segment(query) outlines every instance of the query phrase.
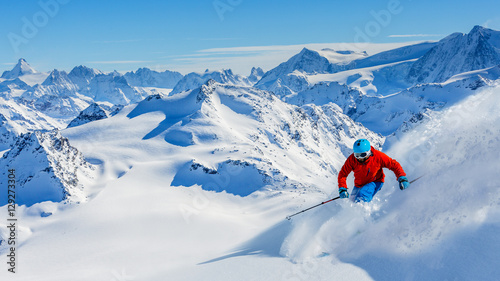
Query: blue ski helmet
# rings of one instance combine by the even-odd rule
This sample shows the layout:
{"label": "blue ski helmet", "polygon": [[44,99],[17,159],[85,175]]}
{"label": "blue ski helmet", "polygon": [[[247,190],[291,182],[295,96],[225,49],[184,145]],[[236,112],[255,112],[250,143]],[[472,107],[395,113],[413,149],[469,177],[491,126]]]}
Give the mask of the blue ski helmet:
{"label": "blue ski helmet", "polygon": [[353,146],[354,153],[361,153],[366,152],[371,150],[371,146],[368,140],[364,139],[360,139],[356,141],[355,142]]}

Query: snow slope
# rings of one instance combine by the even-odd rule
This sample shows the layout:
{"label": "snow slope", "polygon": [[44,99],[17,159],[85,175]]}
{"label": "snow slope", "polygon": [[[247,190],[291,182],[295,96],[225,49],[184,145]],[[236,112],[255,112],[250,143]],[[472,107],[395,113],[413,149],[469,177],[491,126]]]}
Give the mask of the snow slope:
{"label": "snow slope", "polygon": [[22,104],[20,104],[11,99],[5,99],[0,97],[0,133],[1,137],[0,142],[0,150],[8,149],[13,143],[18,136],[24,133],[32,132],[38,130],[48,130],[62,127],[64,123],[48,116]]}
{"label": "snow slope", "polygon": [[[404,81],[406,74],[415,60],[410,60],[408,61],[404,61],[362,68],[357,68],[332,74],[319,74],[307,75],[307,79],[311,85],[309,89],[320,83],[336,82],[357,90],[368,96],[387,96],[393,94],[412,86]],[[299,91],[298,95],[302,95]]]}
{"label": "snow slope", "polygon": [[332,261],[350,263],[363,269],[375,280],[496,280],[500,272],[497,266],[496,257],[500,247],[500,241],[497,234],[500,229],[500,193],[494,176],[500,167],[497,160],[500,155],[500,116],[497,106],[500,101],[500,86],[482,91],[443,112],[435,114],[432,119],[407,134],[387,152],[400,160],[410,179],[425,175],[404,192],[395,187],[395,179],[391,176],[373,203],[364,205],[343,201],[309,213],[294,220],[294,225],[280,252],[294,260],[304,261],[324,251],[333,253]]}
{"label": "snow slope", "polygon": [[[88,184],[85,192],[90,200],[86,204],[72,205],[43,202],[19,209],[20,239],[19,256],[24,258],[17,279],[26,280],[36,275],[39,280],[66,280],[70,275],[72,280],[110,280],[117,271],[120,275],[122,268],[139,279],[153,280],[197,264],[207,263],[203,268],[211,268],[211,262],[242,243],[260,252],[261,242],[247,243],[260,233],[274,228],[284,235],[282,226],[275,227],[289,210],[287,206],[309,202],[325,196],[332,189],[335,180],[331,175],[336,173],[348,151],[348,147],[358,137],[369,137],[378,146],[382,145],[382,139],[346,117],[333,105],[320,107],[310,106],[303,109],[286,104],[268,93],[256,89],[223,85],[210,81],[198,89],[167,97],[152,96],[137,105],[126,107],[115,116],[95,121],[65,130],[62,134],[86,157],[86,161],[98,167],[95,179]],[[272,247],[263,251],[279,256],[279,244],[263,243]],[[294,264],[278,257],[277,263],[293,269]],[[244,248],[239,255],[243,257],[254,250]],[[40,252],[47,253],[40,263]],[[139,236],[145,243],[135,242]],[[264,262],[255,255],[257,263]]]}
{"label": "snow slope", "polygon": [[[500,243],[497,233],[500,229],[500,194],[494,176],[499,168],[497,159],[500,146],[500,115],[497,109],[500,87],[480,93],[436,116],[429,122],[418,127],[387,153],[401,161],[411,179],[421,175],[426,175],[403,192],[394,187],[395,181],[389,171],[386,185],[373,202],[367,205],[353,204],[346,200],[333,202],[295,217],[291,222],[284,220],[285,216],[336,195],[334,183],[328,189],[330,193],[260,192],[244,197],[222,192],[206,191],[201,186],[183,187],[168,187],[179,168],[177,151],[185,155],[189,151],[183,147],[165,146],[164,136],[149,138],[140,146],[127,144],[131,139],[148,135],[153,124],[160,124],[165,118],[165,112],[153,110],[156,103],[143,103],[139,114],[133,114],[134,107],[127,107],[114,117],[89,123],[65,132],[93,162],[102,166],[100,181],[107,184],[97,188],[90,202],[77,206],[46,202],[18,208],[19,230],[19,272],[13,277],[5,270],[0,271],[0,276],[9,280],[84,280],[328,280],[334,276],[340,280],[495,280],[499,273],[496,259]],[[119,123],[129,125],[128,139],[115,140],[120,134]],[[186,95],[157,100],[164,105],[182,102]],[[217,90],[219,96],[230,89],[224,87]],[[236,175],[226,177],[229,182],[239,179]],[[329,256],[318,257],[322,251],[331,252]],[[196,153],[204,158],[207,153],[201,150]],[[1,254],[5,256],[5,244],[1,244]],[[6,230],[2,228],[0,233],[5,240]],[[96,144],[84,145],[94,138]],[[0,212],[6,212],[5,205]]]}
{"label": "snow slope", "polygon": [[[256,89],[223,85],[211,80],[200,88],[167,97],[151,96],[132,108],[126,108],[114,117],[93,122],[64,132],[77,147],[81,147],[86,156],[99,162],[123,165],[133,159],[137,161],[136,153],[140,154],[141,148],[149,143],[157,148],[150,150],[146,149],[148,156],[140,156],[146,161],[166,151],[171,158],[178,152],[176,173],[170,184],[174,186],[189,186],[197,184],[208,190],[222,191],[245,196],[266,186],[302,188],[309,183],[296,174],[297,164],[306,172],[325,179],[340,168],[341,161],[348,154],[350,143],[360,136],[371,138],[375,146],[381,146],[384,141],[381,137],[356,124],[331,104],[320,107],[312,106],[300,108],[286,104],[270,94]],[[135,120],[156,115],[163,116],[163,120],[147,119],[140,125],[140,129],[149,128],[148,132],[135,135],[131,129]],[[244,171],[245,177],[241,180],[248,183],[247,187],[238,182],[228,183],[224,177],[228,174],[239,174]],[[211,181],[225,183],[214,187]],[[126,135],[116,135],[124,131]]]}

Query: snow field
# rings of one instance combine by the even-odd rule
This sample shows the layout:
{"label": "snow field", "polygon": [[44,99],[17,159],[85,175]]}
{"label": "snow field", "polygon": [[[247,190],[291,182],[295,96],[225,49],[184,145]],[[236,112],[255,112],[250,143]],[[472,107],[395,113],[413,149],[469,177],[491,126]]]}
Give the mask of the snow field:
{"label": "snow field", "polygon": [[[90,187],[88,202],[76,205],[45,202],[19,208],[19,271],[14,280],[67,280],[117,280],[117,276],[127,276],[134,280],[207,280],[326,280],[335,276],[340,280],[433,280],[438,279],[479,280],[494,280],[499,273],[495,263],[500,244],[497,236],[500,220],[498,185],[494,177],[498,168],[500,122],[496,109],[499,87],[479,94],[441,113],[437,113],[427,122],[397,141],[387,153],[401,162],[410,179],[425,175],[404,192],[398,189],[392,172],[386,171],[387,183],[370,204],[355,204],[347,200],[337,200],[296,216],[290,221],[284,220],[286,216],[336,196],[335,179],[331,178],[331,185],[310,179],[317,186],[324,186],[324,190],[269,190],[265,187],[246,197],[220,192],[204,190],[211,179],[203,178],[194,181],[192,186],[169,186],[183,166],[194,159],[209,170],[229,155],[230,141],[223,146],[211,146],[210,141],[198,139],[187,147],[165,144],[168,127],[163,123],[167,114],[179,114],[187,96],[178,96],[178,105],[169,108],[167,102],[144,103],[136,107],[127,107],[113,118],[97,121],[62,132],[101,172]],[[225,97],[212,100],[226,121],[225,127],[235,127],[239,121],[254,122],[228,110],[233,107],[241,114],[249,113],[244,105]],[[202,120],[194,118],[184,126],[193,126],[193,132],[202,132]],[[222,178],[218,187],[228,188],[239,181],[236,173],[228,182]],[[272,142],[267,139],[269,148],[264,153],[271,156]],[[241,139],[248,135],[247,129],[238,132]],[[228,140],[227,135],[218,130],[222,140]],[[5,244],[0,252],[5,254]],[[187,176],[181,182],[188,183]],[[0,211],[6,213],[5,206]]]}
{"label": "snow field", "polygon": [[[301,104],[300,108],[283,102],[274,95],[249,87],[245,81],[233,81],[237,86],[223,85],[210,81],[197,90],[182,92],[167,97],[167,92],[157,88],[130,87],[117,73],[101,76],[93,82],[101,98],[107,101],[109,92],[118,94],[109,101],[129,101],[158,92],[139,104],[125,107],[117,116],[61,131],[97,170],[93,178],[83,178],[86,199],[79,204],[44,202],[18,208],[19,271],[14,280],[332,280],[497,280],[500,272],[496,265],[500,248],[500,195],[496,175],[499,170],[500,126],[498,108],[500,87],[475,92],[479,87],[488,88],[498,76],[498,66],[457,75],[442,83],[411,85],[405,79],[413,61],[432,46],[424,44],[369,57],[356,69],[326,75],[323,68],[335,61],[340,69],[353,59],[366,56],[360,53],[302,50],[303,58],[296,56],[279,67],[284,72],[271,75],[267,85],[287,102]],[[391,171],[386,172],[386,184],[370,204],[355,204],[348,200],[338,200],[296,216],[290,222],[283,219],[288,215],[337,196],[336,175],[356,138],[369,138],[376,147],[384,145],[384,138],[363,127],[391,136],[385,144],[387,154],[401,162],[411,180],[424,175],[407,190],[401,192]],[[401,129],[417,114],[425,115],[428,121],[403,134]],[[51,127],[54,119],[34,114],[35,121]],[[10,107],[27,116],[32,113],[11,103]],[[228,71],[210,73],[217,76],[237,77]],[[0,269],[0,279],[12,280],[12,276]],[[184,82],[186,86],[199,84],[195,77]],[[0,255],[4,257],[8,247],[2,242]],[[343,114],[344,109],[356,121],[363,122],[361,126]],[[0,227],[0,237],[4,240],[9,234]],[[24,126],[14,123],[15,129],[24,130]],[[17,160],[27,163],[32,158]],[[6,205],[0,213],[7,214]]]}
{"label": "snow field", "polygon": [[398,189],[392,172],[386,171],[387,181],[374,202],[367,205],[353,204],[345,201],[322,207],[294,220],[294,227],[283,243],[282,254],[293,260],[303,260],[317,256],[322,250],[331,253],[340,261],[351,263],[364,269],[376,280],[380,278],[395,280],[496,280],[499,273],[496,256],[500,248],[500,240],[497,233],[500,228],[500,186],[495,176],[500,169],[500,116],[497,107],[500,101],[500,86],[479,93],[441,113],[437,113],[430,121],[420,126],[393,145],[387,153],[398,159],[406,170],[410,181],[420,175],[425,175],[404,192]]}
{"label": "snow field", "polygon": [[[141,146],[130,146],[131,139],[140,139],[152,132],[150,124],[160,124],[167,113],[154,111],[128,118],[134,108],[127,108],[113,119],[113,127],[102,120],[63,132],[74,146],[79,147],[92,162],[101,167],[101,175],[92,191],[91,200],[81,205],[67,205],[45,202],[20,210],[19,256],[24,261],[15,280],[31,280],[35,275],[41,280],[80,280],[111,280],[122,274],[134,279],[216,280],[324,280],[336,276],[340,280],[378,280],[382,278],[418,280],[471,277],[489,280],[498,273],[493,265],[499,246],[496,234],[499,229],[499,196],[495,182],[490,176],[497,171],[499,116],[494,109],[498,101],[497,89],[478,94],[465,102],[449,109],[397,142],[387,153],[400,161],[411,179],[422,174],[426,175],[403,192],[398,189],[392,172],[387,171],[387,183],[371,204],[355,204],[347,200],[337,200],[296,216],[290,221],[284,220],[286,216],[336,196],[334,186],[330,190],[331,196],[320,192],[285,192],[261,190],[245,197],[219,192],[203,190],[200,185],[169,187],[177,172],[184,147],[166,148],[161,134],[144,141]],[[186,161],[194,155],[208,167],[201,156],[207,148],[182,156]],[[127,134],[123,135],[121,126],[128,127]],[[42,213],[52,213],[47,217],[40,218]],[[91,133],[95,129],[101,130],[99,134]],[[62,260],[65,268],[58,266]],[[491,165],[479,165],[485,161]]]}

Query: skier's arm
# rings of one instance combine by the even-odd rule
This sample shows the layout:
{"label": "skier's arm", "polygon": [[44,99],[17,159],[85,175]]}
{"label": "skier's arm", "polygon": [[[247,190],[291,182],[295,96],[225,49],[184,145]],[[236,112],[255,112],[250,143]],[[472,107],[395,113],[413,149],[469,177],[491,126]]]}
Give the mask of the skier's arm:
{"label": "skier's arm", "polygon": [[383,164],[384,167],[389,169],[395,174],[398,179],[402,176],[406,176],[406,174],[403,169],[399,162],[398,162],[394,159],[391,158],[385,154],[382,154]]}
{"label": "skier's arm", "polygon": [[340,171],[338,177],[338,187],[341,188],[346,188],[347,190],[347,185],[346,181],[348,176],[353,170],[353,168],[350,159],[351,155],[345,162]]}

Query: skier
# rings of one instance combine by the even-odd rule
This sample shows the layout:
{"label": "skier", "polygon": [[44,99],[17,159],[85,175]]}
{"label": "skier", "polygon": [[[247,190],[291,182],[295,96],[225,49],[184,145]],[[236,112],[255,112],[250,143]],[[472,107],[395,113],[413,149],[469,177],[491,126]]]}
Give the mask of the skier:
{"label": "skier", "polygon": [[394,172],[398,180],[401,191],[408,188],[410,184],[403,169],[399,163],[382,152],[375,149],[371,146],[368,140],[364,139],[358,139],[353,146],[354,153],[349,156],[345,162],[338,176],[339,194],[340,198],[349,198],[349,195],[346,182],[347,176],[354,170],[354,187],[351,194],[351,198],[356,202],[364,201],[365,202],[370,202],[375,194],[382,188],[385,176],[383,172],[382,168],[387,168]]}

